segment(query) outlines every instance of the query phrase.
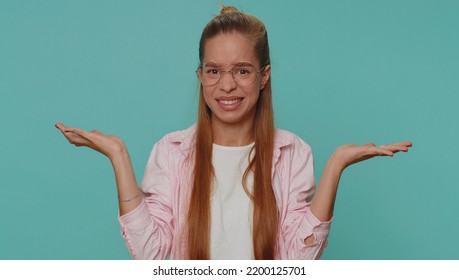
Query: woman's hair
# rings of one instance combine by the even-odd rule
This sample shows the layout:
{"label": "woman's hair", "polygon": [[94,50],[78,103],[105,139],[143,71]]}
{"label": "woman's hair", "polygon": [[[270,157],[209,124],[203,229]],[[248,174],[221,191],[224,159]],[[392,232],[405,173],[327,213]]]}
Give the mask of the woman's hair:
{"label": "woman's hair", "polygon": [[[253,133],[255,154],[243,176],[243,183],[244,189],[251,199],[253,204],[253,229],[252,238],[254,259],[273,259],[275,255],[278,224],[278,211],[271,180],[274,134],[274,126],[271,91],[271,82],[269,78],[259,97],[256,109]],[[214,173],[212,162],[212,145],[213,141],[211,128],[212,114],[203,97],[202,85],[200,85],[200,92],[196,138],[194,176],[188,213],[188,258],[193,259],[210,259],[210,240],[211,202],[212,184]],[[268,39],[266,29],[263,23],[256,17],[240,12],[235,8],[222,6],[221,13],[213,18],[205,27],[202,33],[199,46],[199,57],[201,67],[204,55],[205,45],[208,40],[220,34],[236,32],[248,36],[254,43],[254,50],[259,63],[260,69],[270,63]],[[253,191],[248,191],[247,180],[249,172],[253,172]]]}

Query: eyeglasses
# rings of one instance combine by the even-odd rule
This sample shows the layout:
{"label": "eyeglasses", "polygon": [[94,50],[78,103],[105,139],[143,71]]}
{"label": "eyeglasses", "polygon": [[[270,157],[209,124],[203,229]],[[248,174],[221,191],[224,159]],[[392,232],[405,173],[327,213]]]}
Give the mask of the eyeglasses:
{"label": "eyeglasses", "polygon": [[200,66],[196,71],[201,82],[203,86],[212,86],[218,83],[225,72],[230,72],[234,80],[238,85],[243,86],[249,86],[256,82],[257,76],[267,65],[256,71],[256,67],[249,63],[241,63],[236,65],[230,70],[224,70],[220,69],[218,65],[214,64],[210,64],[203,66],[205,67]]}

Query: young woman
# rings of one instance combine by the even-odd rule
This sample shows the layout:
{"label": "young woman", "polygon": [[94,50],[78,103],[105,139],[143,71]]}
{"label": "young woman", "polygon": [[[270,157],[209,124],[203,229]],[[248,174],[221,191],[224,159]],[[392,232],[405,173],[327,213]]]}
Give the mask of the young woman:
{"label": "young woman", "polygon": [[87,132],[80,129],[56,125],[72,145],[89,147],[107,156],[113,165],[117,184],[122,232],[132,256],[137,259],[205,259],[318,259],[326,246],[340,176],[348,165],[377,156],[393,156],[395,152],[407,151],[412,143],[404,142],[380,146],[374,144],[341,146],[332,155],[326,164],[316,193],[311,148],[293,133],[274,129],[270,76],[271,70],[267,33],[264,24],[255,17],[239,12],[233,7],[223,7],[220,15],[213,18],[204,29],[200,40],[199,53],[200,64],[197,70],[200,86],[199,110],[197,124],[185,130],[168,134],[154,145],[139,190],[126,146],[121,139],[112,135],[107,136],[98,131]]}

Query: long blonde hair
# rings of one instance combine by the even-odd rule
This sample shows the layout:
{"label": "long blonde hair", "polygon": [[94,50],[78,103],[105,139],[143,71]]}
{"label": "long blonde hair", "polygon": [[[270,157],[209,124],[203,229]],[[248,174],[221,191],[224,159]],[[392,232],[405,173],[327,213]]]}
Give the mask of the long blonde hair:
{"label": "long blonde hair", "polygon": [[[255,143],[254,148],[255,153],[243,177],[243,185],[253,204],[253,231],[252,236],[254,259],[274,259],[275,254],[278,223],[278,211],[271,180],[274,134],[274,123],[271,90],[271,82],[269,78],[264,88],[260,93],[256,108],[253,134]],[[211,212],[210,208],[212,179],[214,175],[212,163],[212,131],[211,126],[212,112],[205,102],[201,84],[200,92],[196,138],[194,174],[188,213],[188,259],[210,259],[210,228]],[[265,26],[258,18],[238,11],[233,7],[222,6],[221,13],[213,18],[203,30],[199,46],[199,57],[202,65],[204,54],[204,48],[207,40],[214,37],[218,34],[236,32],[246,35],[253,40],[256,55],[261,68],[270,64],[269,49],[267,33]],[[250,172],[253,172],[253,192],[249,191],[247,187],[247,177]]]}

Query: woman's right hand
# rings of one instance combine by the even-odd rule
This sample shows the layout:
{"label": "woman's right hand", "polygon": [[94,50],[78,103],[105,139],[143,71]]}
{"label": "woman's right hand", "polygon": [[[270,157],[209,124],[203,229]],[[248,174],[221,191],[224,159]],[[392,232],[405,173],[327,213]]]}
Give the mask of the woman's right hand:
{"label": "woman's right hand", "polygon": [[76,146],[85,146],[97,151],[105,155],[111,160],[116,156],[126,151],[126,147],[123,141],[118,137],[114,135],[106,135],[96,130],[89,132],[78,128],[66,127],[63,123],[58,123],[54,126],[59,129],[70,143]]}

